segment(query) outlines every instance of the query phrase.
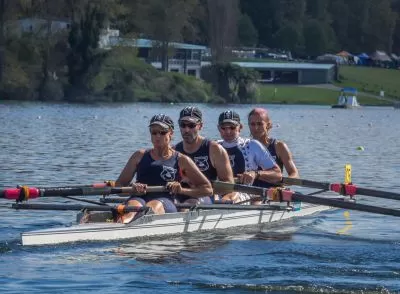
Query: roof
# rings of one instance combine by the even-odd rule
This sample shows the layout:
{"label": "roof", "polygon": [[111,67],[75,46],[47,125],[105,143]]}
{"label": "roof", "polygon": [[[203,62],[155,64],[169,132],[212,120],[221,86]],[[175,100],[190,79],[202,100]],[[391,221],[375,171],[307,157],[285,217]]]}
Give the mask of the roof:
{"label": "roof", "polygon": [[[174,47],[178,49],[198,50],[205,50],[209,49],[206,46],[189,44],[185,43],[171,42],[169,44],[170,47]],[[159,41],[154,40],[146,39],[139,38],[141,39],[134,39],[130,40],[135,47],[139,47],[152,48]]]}
{"label": "roof", "polygon": [[327,64],[305,63],[296,63],[292,62],[284,63],[279,63],[259,62],[234,62],[232,63],[242,67],[260,69],[285,69],[296,70],[305,69],[328,70],[335,66],[334,64]]}
{"label": "roof", "polygon": [[345,87],[340,90],[343,92],[357,94],[357,89],[352,87]]}

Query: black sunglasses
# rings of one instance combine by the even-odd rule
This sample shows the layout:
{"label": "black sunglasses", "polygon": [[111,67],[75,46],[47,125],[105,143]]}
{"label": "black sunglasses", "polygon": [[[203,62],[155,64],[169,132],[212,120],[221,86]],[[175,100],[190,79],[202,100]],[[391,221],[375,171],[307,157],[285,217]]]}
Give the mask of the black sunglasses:
{"label": "black sunglasses", "polygon": [[180,122],[179,124],[180,128],[184,128],[183,129],[187,127],[191,129],[195,128],[197,125],[196,123],[188,123]]}
{"label": "black sunglasses", "polygon": [[151,131],[151,133],[150,131],[151,135],[155,136],[158,135],[164,136],[169,132],[167,131]]}

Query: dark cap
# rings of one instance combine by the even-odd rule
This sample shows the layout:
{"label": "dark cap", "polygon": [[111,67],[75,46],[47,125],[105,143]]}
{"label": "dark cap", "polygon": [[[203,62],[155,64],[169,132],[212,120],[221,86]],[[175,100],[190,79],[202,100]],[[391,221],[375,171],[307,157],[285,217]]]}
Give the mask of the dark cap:
{"label": "dark cap", "polygon": [[239,114],[232,110],[228,110],[220,114],[218,121],[218,124],[221,125],[225,123],[229,123],[237,125],[240,125],[240,118]]}
{"label": "dark cap", "polygon": [[164,114],[157,114],[152,117],[150,121],[149,127],[154,125],[158,125],[166,129],[174,129],[174,124],[172,119],[168,116]]}
{"label": "dark cap", "polygon": [[186,107],[181,110],[179,117],[179,121],[185,120],[183,121],[189,121],[194,123],[198,123],[202,121],[202,113],[199,108],[190,106],[191,107]]}

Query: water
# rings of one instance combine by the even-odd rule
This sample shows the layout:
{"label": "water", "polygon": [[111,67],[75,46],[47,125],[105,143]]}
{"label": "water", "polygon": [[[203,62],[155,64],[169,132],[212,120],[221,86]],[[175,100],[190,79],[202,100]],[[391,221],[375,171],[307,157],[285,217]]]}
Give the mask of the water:
{"label": "water", "polygon": [[[0,200],[0,277],[1,291],[7,293],[76,293],[83,292],[118,293],[125,292],[150,293],[158,292],[171,293],[215,292],[250,293],[258,292],[279,293],[400,293],[400,230],[398,218],[351,211],[348,217],[343,210],[327,211],[314,216],[265,227],[261,232],[254,229],[232,230],[222,233],[202,233],[189,236],[135,241],[98,242],[36,247],[21,247],[19,236],[21,232],[42,228],[69,225],[75,220],[75,212],[27,211],[12,211],[9,201]],[[18,184],[49,186],[86,184],[116,178],[131,154],[138,148],[150,146],[147,124],[151,116],[157,112],[169,114],[176,120],[182,105],[145,104],[83,105],[25,103],[2,103],[0,109],[0,186],[14,186]],[[353,182],[365,187],[400,192],[399,174],[400,170],[400,112],[392,108],[365,108],[354,110],[334,110],[324,106],[268,106],[274,124],[273,135],[286,141],[293,152],[302,178],[320,181],[343,181],[344,164],[351,163],[353,168]],[[248,105],[200,106],[205,116],[204,134],[212,138],[219,138],[216,126],[219,112],[232,108],[239,112],[245,124],[242,134],[248,136],[246,115],[252,107]],[[400,202],[369,199],[365,197],[359,201],[365,203],[400,208]],[[30,201],[69,203],[69,200],[53,198]],[[180,134],[176,132],[174,142],[179,140]],[[364,151],[357,150],[357,146],[364,146]]]}

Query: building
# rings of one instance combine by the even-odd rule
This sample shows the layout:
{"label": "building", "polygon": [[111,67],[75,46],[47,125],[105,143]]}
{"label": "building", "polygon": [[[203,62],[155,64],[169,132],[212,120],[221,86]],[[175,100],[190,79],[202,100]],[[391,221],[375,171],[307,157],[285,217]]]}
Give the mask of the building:
{"label": "building", "polygon": [[261,77],[259,82],[264,83],[302,84],[316,84],[331,83],[334,81],[337,68],[335,64],[326,64],[304,63],[277,63],[255,62],[233,62],[233,63],[245,68],[253,69],[259,72]]}
{"label": "building", "polygon": [[[173,72],[177,72],[194,76],[200,78],[202,56],[206,53],[208,49],[206,46],[196,45],[184,43],[170,42],[169,45],[171,55],[168,62],[168,71]],[[162,66],[159,50],[161,43],[158,41],[147,39],[138,39],[114,38],[110,37],[110,46],[129,46],[137,48],[138,52],[138,57],[143,59],[147,62],[151,64],[156,68],[160,70]]]}
{"label": "building", "polygon": [[8,35],[20,36],[24,33],[31,33],[40,36],[47,36],[48,26],[50,22],[50,30],[51,34],[55,34],[59,32],[65,31],[70,29],[71,25],[70,20],[55,19],[27,18],[12,21],[8,21],[5,26],[5,34]]}

